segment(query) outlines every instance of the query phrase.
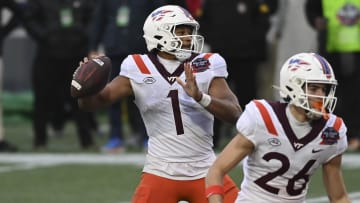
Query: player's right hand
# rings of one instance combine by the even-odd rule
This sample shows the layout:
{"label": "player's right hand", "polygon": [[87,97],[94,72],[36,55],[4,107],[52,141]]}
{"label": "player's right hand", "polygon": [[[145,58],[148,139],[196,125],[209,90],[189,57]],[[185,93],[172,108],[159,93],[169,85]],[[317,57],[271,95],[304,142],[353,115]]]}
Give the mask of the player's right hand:
{"label": "player's right hand", "polygon": [[197,102],[201,100],[202,94],[197,85],[196,78],[193,72],[190,62],[186,62],[188,63],[184,63],[185,81],[186,82],[182,81],[178,76],[176,79],[178,83],[179,84],[184,88],[185,92]]}

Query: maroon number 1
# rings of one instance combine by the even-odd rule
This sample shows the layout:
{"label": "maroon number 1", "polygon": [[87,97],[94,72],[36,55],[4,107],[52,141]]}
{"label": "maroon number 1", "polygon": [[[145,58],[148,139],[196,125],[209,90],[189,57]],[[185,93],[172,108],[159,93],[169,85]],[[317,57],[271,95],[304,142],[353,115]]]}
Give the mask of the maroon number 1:
{"label": "maroon number 1", "polygon": [[171,99],[172,106],[175,123],[177,134],[178,135],[184,134],[184,130],[181,115],[179,103],[178,92],[177,90],[170,90],[169,94],[168,95]]}

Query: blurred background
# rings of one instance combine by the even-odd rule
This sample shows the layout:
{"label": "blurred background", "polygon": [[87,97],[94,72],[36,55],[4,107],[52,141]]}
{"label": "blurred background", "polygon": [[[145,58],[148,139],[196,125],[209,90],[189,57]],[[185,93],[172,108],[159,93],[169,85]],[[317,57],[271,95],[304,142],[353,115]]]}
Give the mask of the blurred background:
{"label": "blurred background", "polygon": [[[316,37],[316,33],[305,20],[304,11],[304,0],[290,0],[284,1],[280,0],[277,11],[270,17],[271,26],[266,35],[267,51],[268,56],[266,60],[262,61],[259,65],[256,82],[257,92],[256,98],[278,99],[278,92],[273,90],[272,85],[278,83],[278,73],[281,66],[285,59],[296,53],[309,51],[313,52],[317,49]],[[8,124],[11,119],[17,118],[32,119],[33,103],[34,97],[32,83],[32,68],[38,43],[34,40],[20,23],[4,38],[3,47],[3,83],[2,100],[5,128],[9,128]],[[109,127],[106,121],[106,112],[100,111],[97,115],[102,122],[98,134],[109,134]],[[3,23],[7,22],[14,14],[5,7],[1,13]],[[124,132],[131,131],[131,129],[127,129],[126,120],[127,122],[126,107],[123,106],[122,121],[124,124]],[[210,46],[205,47],[205,51],[211,51],[211,45],[207,44]],[[26,0],[17,0],[19,4],[26,3]],[[24,136],[33,136],[31,130]],[[12,135],[6,135],[7,139],[12,140]],[[228,133],[223,129],[220,133]],[[56,69],[54,72],[48,74],[57,74]],[[98,50],[102,50],[101,43]],[[4,131],[8,134],[12,131]],[[206,32],[204,35],[206,41]],[[232,42],[223,42],[227,44]],[[134,142],[134,139],[128,142]]]}

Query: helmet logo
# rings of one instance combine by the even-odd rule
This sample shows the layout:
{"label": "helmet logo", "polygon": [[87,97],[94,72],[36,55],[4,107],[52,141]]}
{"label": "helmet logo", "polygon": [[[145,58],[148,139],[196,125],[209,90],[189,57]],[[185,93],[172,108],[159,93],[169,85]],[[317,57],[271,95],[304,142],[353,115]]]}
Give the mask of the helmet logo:
{"label": "helmet logo", "polygon": [[157,11],[151,14],[152,20],[155,21],[159,21],[165,17],[165,16],[170,14],[174,12],[170,10],[160,10],[158,11]]}
{"label": "helmet logo", "polygon": [[295,71],[299,69],[300,68],[305,68],[305,67],[308,69],[304,69],[307,71],[311,69],[310,68],[306,66],[303,65],[309,65],[311,64],[301,59],[295,58],[296,59],[292,59],[289,61],[289,65],[288,67],[290,71]]}
{"label": "helmet logo", "polygon": [[351,26],[356,24],[359,22],[360,18],[360,12],[359,8],[355,5],[351,3],[346,3],[337,13],[337,18],[340,22],[342,24],[347,26]]}
{"label": "helmet logo", "polygon": [[[152,20],[155,21],[159,21],[163,19],[163,18],[167,16],[170,17],[175,17],[176,14],[172,14],[175,13],[171,10],[159,10],[151,14]],[[194,19],[190,13],[186,10],[182,8],[181,9],[186,17],[190,19],[190,20],[194,20]]]}

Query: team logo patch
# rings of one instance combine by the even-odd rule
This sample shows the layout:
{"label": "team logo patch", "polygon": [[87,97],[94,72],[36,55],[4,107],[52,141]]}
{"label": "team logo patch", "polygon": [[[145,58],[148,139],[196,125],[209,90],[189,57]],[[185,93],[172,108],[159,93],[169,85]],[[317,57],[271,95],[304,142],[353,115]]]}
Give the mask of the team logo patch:
{"label": "team logo patch", "polygon": [[339,135],[338,131],[336,131],[333,127],[329,127],[327,128],[323,131],[323,132],[321,136],[322,140],[323,141],[319,144],[328,145],[332,145],[336,143],[337,143],[338,139],[339,139]]}
{"label": "team logo patch", "polygon": [[198,58],[194,60],[191,65],[192,65],[193,71],[194,73],[203,72],[207,70],[208,68],[209,70],[210,63],[208,59],[202,58]]}
{"label": "team logo patch", "polygon": [[360,9],[354,4],[350,3],[346,3],[338,12],[337,10],[337,18],[340,22],[342,24],[347,26],[351,26],[355,25],[359,22],[360,18]]}
{"label": "team logo patch", "polygon": [[143,82],[147,84],[152,84],[156,82],[156,80],[152,77],[147,77],[143,79]]}
{"label": "team logo patch", "polygon": [[273,146],[280,146],[281,144],[280,140],[276,138],[270,138],[269,140],[268,138],[268,143]]}

